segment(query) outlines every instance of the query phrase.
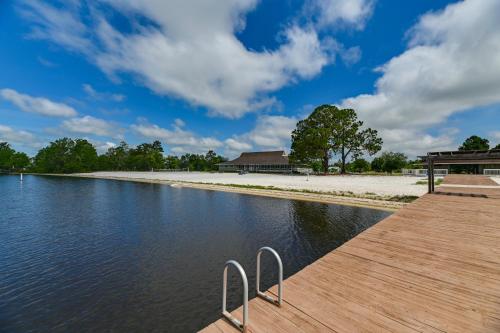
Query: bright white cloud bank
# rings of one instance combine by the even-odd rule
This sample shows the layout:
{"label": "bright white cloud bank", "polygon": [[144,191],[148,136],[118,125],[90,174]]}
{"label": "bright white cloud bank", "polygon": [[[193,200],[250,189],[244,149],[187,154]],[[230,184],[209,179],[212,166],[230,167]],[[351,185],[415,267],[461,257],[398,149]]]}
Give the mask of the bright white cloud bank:
{"label": "bright white cloud bank", "polygon": [[26,131],[20,130],[16,130],[8,126],[0,124],[0,141],[11,142],[9,143],[26,144],[34,144],[36,140],[35,141],[35,136],[31,133]]}
{"label": "bright white cloud bank", "polygon": [[82,117],[69,119],[62,122],[61,128],[72,133],[85,134],[89,134],[98,136],[111,137],[119,139],[123,139],[123,129],[105,120],[86,115]]}
{"label": "bright white cloud bank", "polygon": [[201,137],[183,128],[185,124],[182,120],[177,119],[171,129],[166,129],[154,124],[151,124],[144,119],[139,119],[137,123],[132,125],[131,126],[132,131],[139,136],[153,140],[159,140],[168,145],[171,152],[178,154],[187,153],[205,153],[209,150],[215,150],[223,145],[221,141],[213,137]]}
{"label": "bright white cloud bank", "polygon": [[361,119],[365,119],[368,125],[381,130],[386,143],[385,148],[399,150],[403,148],[410,154],[419,153],[430,150],[451,148],[453,141],[449,134],[444,133],[439,136],[431,136],[422,132],[427,128],[441,123],[454,113],[477,107],[500,102],[500,0],[468,0],[449,5],[442,11],[425,14],[408,33],[409,42],[407,50],[378,69],[383,75],[377,80],[375,92],[346,99],[340,104],[358,110]]}
{"label": "bright white cloud bank", "polygon": [[40,97],[34,97],[20,93],[12,89],[0,89],[0,96],[15,105],[24,112],[36,113],[48,116],[59,117],[67,117],[76,116],[77,114],[75,109],[65,104],[54,102],[46,98]]}
{"label": "bright white cloud bank", "polygon": [[225,141],[226,147],[226,152],[230,155],[235,155],[242,151],[261,150],[285,149],[289,146],[291,133],[295,127],[298,120],[294,117],[276,116],[265,115],[258,118],[256,125],[252,130],[242,135],[234,136]]}
{"label": "bright white cloud bank", "polygon": [[490,135],[494,141],[494,146],[496,146],[496,144],[500,144],[500,131],[493,131],[495,132],[490,133]]}
{"label": "bright white cloud bank", "polygon": [[[97,4],[82,6],[73,4],[57,7],[38,1],[26,1],[21,8],[22,15],[35,24],[30,37],[49,40],[77,52],[84,54],[102,70],[115,79],[121,72],[132,73],[142,83],[158,94],[172,96],[186,100],[192,105],[208,107],[211,114],[232,118],[272,105],[275,101],[269,94],[300,79],[309,79],[319,74],[324,67],[334,61],[335,53],[346,51],[348,61],[359,59],[359,49],[345,49],[330,38],[323,40],[317,35],[320,24],[299,25],[292,23],[286,25],[280,35],[281,45],[272,50],[257,51],[246,48],[234,34],[245,27],[245,15],[257,6],[258,0],[188,0],[155,1],[151,0],[140,0],[132,2],[123,0],[109,0],[105,3],[126,16],[131,23],[132,31],[125,33],[117,30],[104,15]],[[371,11],[371,0],[346,0],[322,1],[310,6],[322,14],[321,25],[344,21],[354,26],[361,26]]]}
{"label": "bright white cloud bank", "polygon": [[17,151],[20,149],[23,151],[28,150],[28,151],[40,149],[43,145],[38,137],[32,133],[27,131],[14,128],[6,125],[0,124],[0,142],[7,142],[13,145]]}

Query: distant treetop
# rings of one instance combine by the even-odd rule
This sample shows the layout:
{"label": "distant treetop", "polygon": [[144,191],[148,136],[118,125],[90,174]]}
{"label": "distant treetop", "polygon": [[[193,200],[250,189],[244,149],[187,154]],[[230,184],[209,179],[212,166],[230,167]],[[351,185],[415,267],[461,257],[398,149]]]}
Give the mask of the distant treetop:
{"label": "distant treetop", "polygon": [[482,138],[476,135],[473,135],[466,139],[462,145],[459,148],[460,151],[479,150],[488,150],[490,149],[489,140],[484,138]]}

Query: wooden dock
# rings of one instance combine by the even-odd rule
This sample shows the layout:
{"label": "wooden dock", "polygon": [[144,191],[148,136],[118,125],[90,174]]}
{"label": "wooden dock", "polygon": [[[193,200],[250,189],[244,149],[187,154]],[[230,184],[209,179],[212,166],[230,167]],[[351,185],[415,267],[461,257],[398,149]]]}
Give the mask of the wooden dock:
{"label": "wooden dock", "polygon": [[[488,178],[454,176],[447,179],[436,194],[427,194],[359,235],[284,281],[284,306],[279,308],[259,298],[255,298],[249,302],[249,332],[493,332],[500,333],[500,186],[496,190]],[[205,328],[200,332],[235,333],[237,329],[221,319]],[[267,292],[276,296],[277,290],[275,285]],[[241,319],[241,307],[232,313]],[[446,187],[446,183],[465,187]],[[469,192],[483,196],[466,196]]]}

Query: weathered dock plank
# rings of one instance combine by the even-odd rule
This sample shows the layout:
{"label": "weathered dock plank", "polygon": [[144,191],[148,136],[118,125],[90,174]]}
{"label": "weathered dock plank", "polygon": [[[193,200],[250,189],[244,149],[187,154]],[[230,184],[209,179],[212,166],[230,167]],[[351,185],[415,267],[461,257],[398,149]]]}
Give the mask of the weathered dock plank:
{"label": "weathered dock plank", "polygon": [[[287,279],[284,283],[284,305],[281,309],[260,299],[250,300],[248,332],[500,332],[500,201],[495,195],[500,189],[480,189],[481,185],[491,185],[488,178],[452,176],[447,183],[480,186],[472,188],[460,188],[460,193],[485,193],[491,196],[485,198],[435,194],[427,194]],[[222,319],[205,328],[202,332],[238,332]],[[277,289],[275,285],[268,292],[276,295]],[[235,311],[236,316],[240,316],[241,308]]]}

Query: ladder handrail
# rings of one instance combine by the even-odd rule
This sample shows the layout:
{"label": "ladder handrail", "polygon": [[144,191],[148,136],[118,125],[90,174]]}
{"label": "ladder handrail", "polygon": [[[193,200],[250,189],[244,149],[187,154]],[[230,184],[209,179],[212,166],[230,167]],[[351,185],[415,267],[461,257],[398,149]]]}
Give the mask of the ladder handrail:
{"label": "ladder handrail", "polygon": [[[282,285],[283,279],[283,266],[281,258],[275,250],[269,247],[263,247],[259,249],[257,256],[257,264],[256,285],[257,295],[266,300],[276,305],[281,306],[282,304],[282,299],[283,289]],[[278,264],[279,271],[278,282],[278,301],[272,298],[264,293],[260,291],[260,257],[263,251],[267,251],[273,254]]]}
{"label": "ladder handrail", "polygon": [[[236,327],[243,332],[245,332],[247,327],[248,319],[248,282],[246,274],[242,267],[236,260],[230,260],[225,263],[224,267],[223,278],[223,294],[222,311],[222,315],[230,321]],[[239,273],[241,277],[243,285],[243,318],[241,322],[229,313],[226,308],[227,286],[227,272],[230,265],[235,266]]]}

